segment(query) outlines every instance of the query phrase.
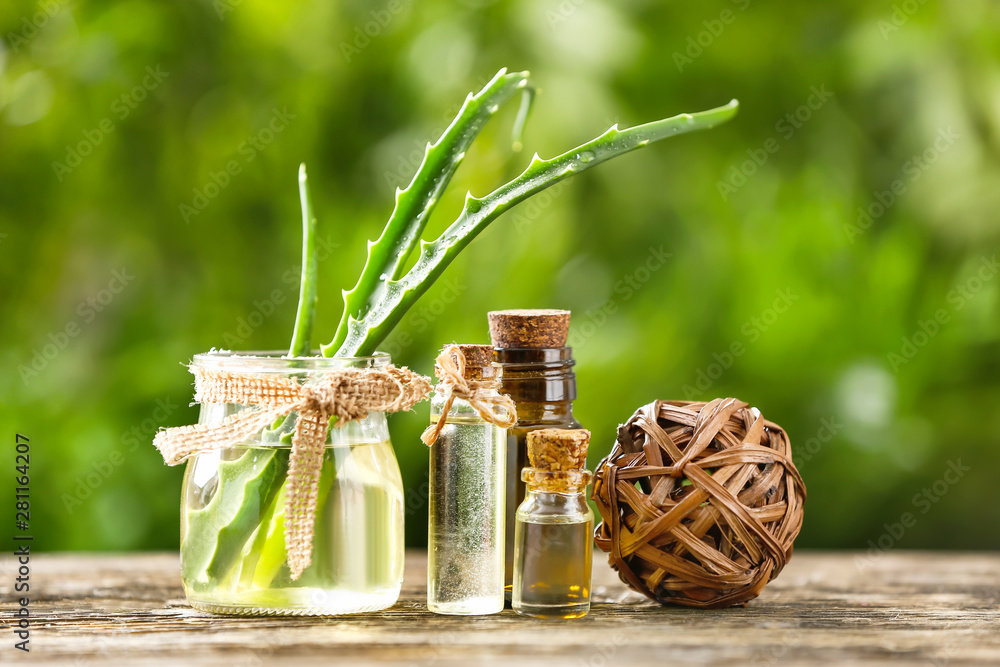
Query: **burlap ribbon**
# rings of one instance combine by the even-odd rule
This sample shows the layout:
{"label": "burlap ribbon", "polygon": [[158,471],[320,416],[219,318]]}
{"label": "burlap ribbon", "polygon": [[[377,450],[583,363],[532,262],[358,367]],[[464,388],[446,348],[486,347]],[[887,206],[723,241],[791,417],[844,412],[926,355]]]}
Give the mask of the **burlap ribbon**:
{"label": "burlap ribbon", "polygon": [[158,432],[153,442],[168,465],[176,465],[199,453],[240,445],[280,418],[293,412],[297,413],[288,468],[284,530],[288,565],[294,581],[310,565],[319,480],[331,417],[336,418],[335,427],[366,417],[369,412],[390,412],[409,410],[430,392],[430,380],[406,368],[386,367],[378,369],[344,369],[325,373],[317,383],[303,384],[288,378],[245,374],[213,369],[192,368],[196,381],[195,401],[201,403],[236,404],[253,407],[232,415],[216,426],[194,425],[171,428]]}
{"label": "burlap ribbon", "polygon": [[[446,396],[438,421],[427,428],[420,437],[427,446],[432,446],[439,436],[446,423],[448,414],[456,398],[465,400],[483,420],[503,428],[509,428],[517,422],[515,403],[508,395],[496,393],[500,386],[501,370],[497,367],[495,376],[479,380],[470,380],[465,377],[466,359],[458,345],[448,345],[436,359],[435,374],[439,381],[437,391]],[[497,415],[496,408],[501,408],[501,413]]]}

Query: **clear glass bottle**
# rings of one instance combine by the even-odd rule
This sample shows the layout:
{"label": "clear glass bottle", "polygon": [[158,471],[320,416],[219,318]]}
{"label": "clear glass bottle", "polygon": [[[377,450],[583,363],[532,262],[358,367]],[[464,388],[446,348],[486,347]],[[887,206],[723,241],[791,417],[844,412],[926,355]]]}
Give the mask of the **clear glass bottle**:
{"label": "clear glass bottle", "polygon": [[[183,482],[181,516],[181,577],[190,604],[197,609],[220,613],[255,615],[334,615],[380,610],[395,604],[402,585],[404,556],[403,493],[401,476],[390,441],[384,413],[371,412],[366,418],[330,430],[321,475],[311,564],[296,581],[291,579],[287,565],[283,530],[285,486],[294,416],[273,430],[266,429],[239,446],[202,453],[189,460]],[[281,352],[212,353],[195,355],[193,366],[247,374],[293,378],[306,383],[320,378],[324,373],[345,368],[371,368],[389,365],[389,355],[347,359],[315,357],[285,358]],[[202,404],[199,423],[216,425],[245,406],[222,404]]]}
{"label": "clear glass bottle", "polygon": [[[506,430],[483,420],[467,401],[456,398],[448,412],[444,428],[430,448],[430,478],[428,534],[428,609],[434,613],[469,615],[491,614],[502,611],[504,603],[504,473]],[[488,346],[461,346],[466,356],[466,380],[487,381],[501,370],[492,364],[492,348]],[[431,399],[431,423],[438,421],[444,408],[445,396],[438,390]]]}
{"label": "clear glass bottle", "polygon": [[553,472],[528,467],[523,470],[522,479],[526,484],[526,497],[516,512],[514,569],[512,595],[512,606],[519,614],[542,618],[577,618],[589,612],[592,568],[594,515],[586,499],[586,489],[592,474],[585,469]]}
{"label": "clear glass bottle", "polygon": [[576,378],[573,370],[574,362],[571,347],[529,349],[525,348],[495,348],[495,359],[503,369],[501,390],[516,402],[518,422],[507,430],[506,447],[506,483],[505,582],[509,598],[513,576],[515,514],[526,494],[526,487],[521,473],[528,464],[526,437],[530,431],[549,428],[578,429],[582,427],[573,415],[573,402],[577,394]]}

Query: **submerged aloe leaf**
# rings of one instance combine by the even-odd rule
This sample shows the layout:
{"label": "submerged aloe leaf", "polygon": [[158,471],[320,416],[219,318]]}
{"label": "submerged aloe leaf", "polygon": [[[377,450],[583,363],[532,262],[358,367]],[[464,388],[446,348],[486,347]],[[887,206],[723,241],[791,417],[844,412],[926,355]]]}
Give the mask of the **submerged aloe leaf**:
{"label": "submerged aloe leaf", "polygon": [[533,95],[528,79],[528,72],[508,73],[502,68],[493,79],[476,95],[469,94],[455,119],[434,144],[428,144],[422,161],[410,184],[403,191],[397,188],[395,207],[380,237],[369,244],[367,261],[356,285],[352,290],[344,292],[344,313],[334,339],[322,348],[324,355],[330,356],[341,349],[349,334],[349,318],[362,316],[383,300],[391,282],[401,277],[404,266],[421,235],[432,212],[472,143],[490,118],[516,93],[524,92],[525,96],[514,126],[514,145],[518,146]]}
{"label": "submerged aloe leaf", "polygon": [[[684,114],[623,130],[614,126],[598,137],[568,152],[549,160],[544,160],[535,155],[528,166],[519,176],[481,199],[468,194],[463,211],[438,239],[432,242],[422,241],[419,258],[411,269],[399,278],[383,277],[384,285],[378,297],[364,307],[345,311],[347,334],[335,339],[337,356],[358,356],[371,354],[415,301],[423,294],[465,246],[501,214],[518,203],[562,180],[612,158],[668,137],[713,127],[732,118],[737,113],[738,101],[732,100],[729,104],[703,112]],[[379,241],[370,246],[369,257],[391,252],[394,246],[387,227]],[[429,153],[449,150],[443,139]],[[324,348],[325,355],[333,352]]]}
{"label": "submerged aloe leaf", "polygon": [[[287,577],[287,556],[284,529],[287,489],[287,479],[274,481],[280,484],[280,489],[266,512],[262,517],[259,530],[253,544],[248,544],[243,551],[243,574],[241,584],[244,588],[268,589],[284,568]],[[317,492],[317,500],[316,533],[321,532],[325,522],[331,521],[323,512],[336,474],[331,454],[328,450],[325,454]],[[299,583],[303,585],[307,584],[311,569],[307,569]],[[313,562],[314,567],[322,565],[321,559]]]}
{"label": "submerged aloe leaf", "polygon": [[249,449],[237,460],[219,462],[216,493],[204,508],[186,512],[187,527],[182,555],[182,571],[186,580],[204,582],[212,579],[219,581],[229,572],[244,546],[259,525],[262,517],[281,486],[280,482],[287,467],[288,449]]}

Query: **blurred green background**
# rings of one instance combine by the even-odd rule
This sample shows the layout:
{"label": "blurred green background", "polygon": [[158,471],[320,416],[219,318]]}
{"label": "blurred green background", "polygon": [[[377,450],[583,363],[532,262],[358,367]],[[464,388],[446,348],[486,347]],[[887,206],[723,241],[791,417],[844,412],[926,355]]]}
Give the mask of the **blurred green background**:
{"label": "blurred green background", "polygon": [[[483,195],[522,169],[533,151],[552,157],[615,124],[625,126],[741,100],[740,116],[721,128],[665,141],[587,172],[542,198],[506,213],[457,260],[384,346],[398,362],[430,374],[434,353],[446,342],[487,342],[486,311],[514,307],[572,308],[579,385],[578,418],[594,432],[591,465],[609,450],[617,424],[651,399],[738,396],[788,429],[809,493],[800,547],[885,547],[1000,548],[996,471],[1000,469],[1000,324],[996,259],[1000,193],[1000,6],[987,0],[791,3],[564,0],[408,2],[216,0],[103,2],[17,0],[0,4],[0,275],[2,279],[2,489],[12,488],[14,432],[32,438],[32,522],[39,550],[176,548],[181,468],[167,468],[149,442],[157,428],[194,422],[191,379],[181,364],[211,347],[256,349],[286,346],[293,322],[300,234],[296,170],[308,163],[324,253],[316,345],[331,338],[340,312],[340,289],[352,286],[364,262],[366,240],[377,236],[392,207],[392,190],[413,175],[422,145],[442,130],[462,100],[503,66],[531,70],[541,90],[520,155],[508,150],[514,104],[495,119],[477,141],[430,224],[433,234],[452,220],[467,190]],[[411,505],[406,532],[411,545],[424,544],[426,515],[419,497],[428,453],[417,437],[428,420],[427,405],[389,420]],[[897,538],[890,528],[908,511],[917,522]],[[0,502],[1,525],[13,526],[11,496]]]}

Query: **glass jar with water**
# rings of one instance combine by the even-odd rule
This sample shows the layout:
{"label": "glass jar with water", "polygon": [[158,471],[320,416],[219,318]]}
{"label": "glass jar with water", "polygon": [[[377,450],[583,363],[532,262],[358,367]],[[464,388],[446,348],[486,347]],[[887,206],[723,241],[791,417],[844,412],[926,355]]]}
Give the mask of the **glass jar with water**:
{"label": "glass jar with water", "polygon": [[[311,563],[296,580],[291,577],[287,561],[284,530],[288,467],[295,412],[237,446],[200,453],[189,461],[183,482],[181,516],[181,561],[183,585],[192,607],[218,613],[257,615],[332,615],[374,611],[394,605],[402,585],[404,556],[403,495],[401,476],[390,441],[384,412],[371,412],[366,417],[329,430],[318,487]],[[381,368],[390,363],[388,354],[362,358],[284,357],[279,353],[242,353],[214,352],[195,356],[193,366],[255,376],[295,379],[307,385],[329,372],[349,368]],[[230,415],[247,408],[240,405],[202,403],[199,424],[217,425]]]}

